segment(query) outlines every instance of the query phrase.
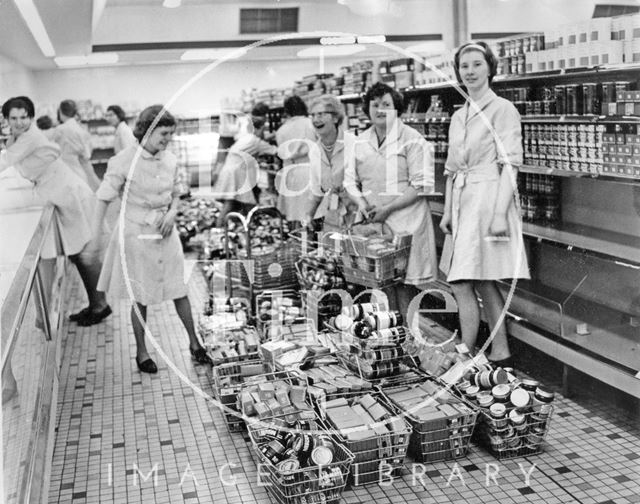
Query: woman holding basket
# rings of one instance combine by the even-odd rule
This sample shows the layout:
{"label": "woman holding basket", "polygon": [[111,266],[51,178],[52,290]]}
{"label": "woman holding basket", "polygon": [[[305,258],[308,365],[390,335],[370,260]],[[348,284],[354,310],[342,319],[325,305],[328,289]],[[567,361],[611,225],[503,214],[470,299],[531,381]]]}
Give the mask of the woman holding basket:
{"label": "woman holding basket", "polygon": [[403,124],[398,118],[404,107],[402,94],[382,83],[376,83],[366,93],[363,100],[363,108],[373,124],[357,138],[353,156],[347,156],[344,185],[346,190],[357,206],[360,213],[372,222],[384,224],[395,234],[407,233],[413,236],[404,284],[399,285],[389,291],[390,300],[405,316],[410,302],[424,285],[433,279],[437,272],[435,241],[431,215],[426,196],[434,191],[434,148],[414,129]]}

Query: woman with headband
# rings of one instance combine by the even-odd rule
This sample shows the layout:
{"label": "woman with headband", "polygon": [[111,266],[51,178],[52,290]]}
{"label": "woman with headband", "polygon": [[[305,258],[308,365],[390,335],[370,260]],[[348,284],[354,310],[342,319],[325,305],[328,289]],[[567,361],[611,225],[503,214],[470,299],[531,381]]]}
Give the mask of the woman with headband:
{"label": "woman with headband", "polygon": [[479,293],[490,327],[495,333],[488,359],[499,365],[506,366],[512,363],[504,320],[500,320],[504,309],[504,301],[495,281],[503,279],[529,278],[527,261],[524,250],[521,221],[515,195],[517,168],[523,163],[520,116],[511,102],[497,96],[489,87],[497,70],[497,59],[485,42],[466,44],[457,51],[454,61],[457,77],[468,93],[468,99],[465,105],[453,115],[449,131],[449,149],[445,169],[447,177],[444,214],[439,227],[447,234],[440,268],[446,273],[459,307],[460,324],[463,342],[473,351],[475,347],[480,322]]}

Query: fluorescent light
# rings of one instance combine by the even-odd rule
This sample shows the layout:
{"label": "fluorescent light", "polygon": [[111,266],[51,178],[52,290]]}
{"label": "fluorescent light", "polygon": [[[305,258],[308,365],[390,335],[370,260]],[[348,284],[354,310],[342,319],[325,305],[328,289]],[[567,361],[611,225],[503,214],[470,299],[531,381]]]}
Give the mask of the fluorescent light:
{"label": "fluorescent light", "polygon": [[386,42],[386,37],[383,35],[365,35],[361,36],[357,36],[357,42],[360,44],[373,44],[382,43]]}
{"label": "fluorescent light", "polygon": [[117,53],[103,53],[95,53],[87,55],[55,57],[54,60],[58,67],[78,67],[90,65],[108,65],[118,63],[119,58]]}
{"label": "fluorescent light", "polygon": [[242,48],[236,48],[232,49],[226,48],[221,49],[193,49],[187,50],[181,55],[181,60],[186,61],[197,61],[221,59],[233,54],[237,57],[239,57],[246,53],[246,49]]}
{"label": "fluorescent light", "polygon": [[163,7],[168,8],[176,8],[181,6],[181,0],[164,0],[163,3]]}
{"label": "fluorescent light", "polygon": [[16,5],[27,25],[38,45],[44,56],[49,57],[55,57],[55,51],[38,11],[32,0],[14,0]]}
{"label": "fluorescent light", "polygon": [[366,51],[366,47],[360,45],[354,44],[352,45],[324,46],[315,46],[306,48],[301,50],[297,53],[297,57],[302,58],[314,58],[323,57],[342,56],[346,56]]}
{"label": "fluorescent light", "polygon": [[334,45],[348,45],[356,43],[356,36],[336,36],[334,37],[324,37],[320,38],[320,44],[323,45],[333,46]]}

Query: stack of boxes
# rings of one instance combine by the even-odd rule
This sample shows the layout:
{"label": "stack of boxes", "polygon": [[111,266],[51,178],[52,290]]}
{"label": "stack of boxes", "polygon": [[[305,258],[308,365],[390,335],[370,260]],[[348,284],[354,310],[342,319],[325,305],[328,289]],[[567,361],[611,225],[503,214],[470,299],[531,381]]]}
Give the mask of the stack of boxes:
{"label": "stack of boxes", "polygon": [[406,411],[406,417],[412,425],[413,429],[409,446],[411,455],[419,462],[431,462],[459,458],[466,454],[473,429],[475,425],[477,413],[460,399],[435,382],[428,381],[417,385],[397,387],[383,391],[385,395],[400,411]]}
{"label": "stack of boxes", "polygon": [[414,85],[414,68],[416,68],[416,64],[420,65],[420,63],[416,63],[412,58],[401,58],[387,61],[381,61],[378,68],[380,81],[392,87],[399,89],[403,89]]}
{"label": "stack of boxes", "polygon": [[535,71],[532,56],[544,48],[544,36],[541,32],[540,33],[526,34],[495,41],[492,45],[495,55],[499,58],[498,69],[498,74],[503,75],[517,75]]}
{"label": "stack of boxes", "polygon": [[636,124],[617,124],[609,127],[609,131],[603,135],[602,143],[603,157],[602,173],[604,174],[636,179],[640,179],[640,130]]}
{"label": "stack of boxes", "polygon": [[372,72],[374,64],[372,60],[364,60],[353,63],[350,67],[341,67],[340,72],[343,79],[342,94],[358,94],[364,92],[372,83]]}
{"label": "stack of boxes", "polygon": [[351,466],[350,481],[354,486],[381,481],[381,474],[394,474],[395,470],[400,469],[406,455],[411,432],[411,428],[401,417],[394,414],[381,396],[372,394],[356,397],[335,399],[325,403],[322,410],[330,427],[338,431],[337,436],[339,442],[344,445],[353,453],[355,458]]}

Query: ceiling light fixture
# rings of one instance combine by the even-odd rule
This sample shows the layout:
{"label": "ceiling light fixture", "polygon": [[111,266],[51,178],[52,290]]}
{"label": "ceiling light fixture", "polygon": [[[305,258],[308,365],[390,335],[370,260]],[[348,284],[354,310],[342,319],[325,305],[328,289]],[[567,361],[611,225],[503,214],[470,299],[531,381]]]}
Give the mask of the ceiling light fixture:
{"label": "ceiling light fixture", "polygon": [[357,43],[362,44],[373,44],[382,43],[386,42],[386,36],[382,35],[362,35],[357,37]]}
{"label": "ceiling light fixture", "polygon": [[181,6],[181,0],[164,0],[162,5],[166,8],[171,8],[169,9],[177,8]]}
{"label": "ceiling light fixture", "polygon": [[328,46],[343,45],[350,45],[356,43],[356,36],[334,36],[332,37],[324,37],[320,38],[320,44]]}
{"label": "ceiling light fixture", "polygon": [[233,54],[236,58],[240,57],[246,53],[246,49],[242,48],[235,48],[233,49],[226,48],[222,49],[194,49],[186,50],[182,55],[180,59],[183,61],[201,61],[221,59]]}
{"label": "ceiling light fixture", "polygon": [[55,51],[38,11],[32,0],[15,0],[15,4],[20,12],[44,56],[49,57],[55,57]]}
{"label": "ceiling light fixture", "polygon": [[91,65],[111,65],[116,63],[119,61],[119,57],[117,53],[93,53],[89,55],[54,57],[55,64],[59,67],[79,67]]}

